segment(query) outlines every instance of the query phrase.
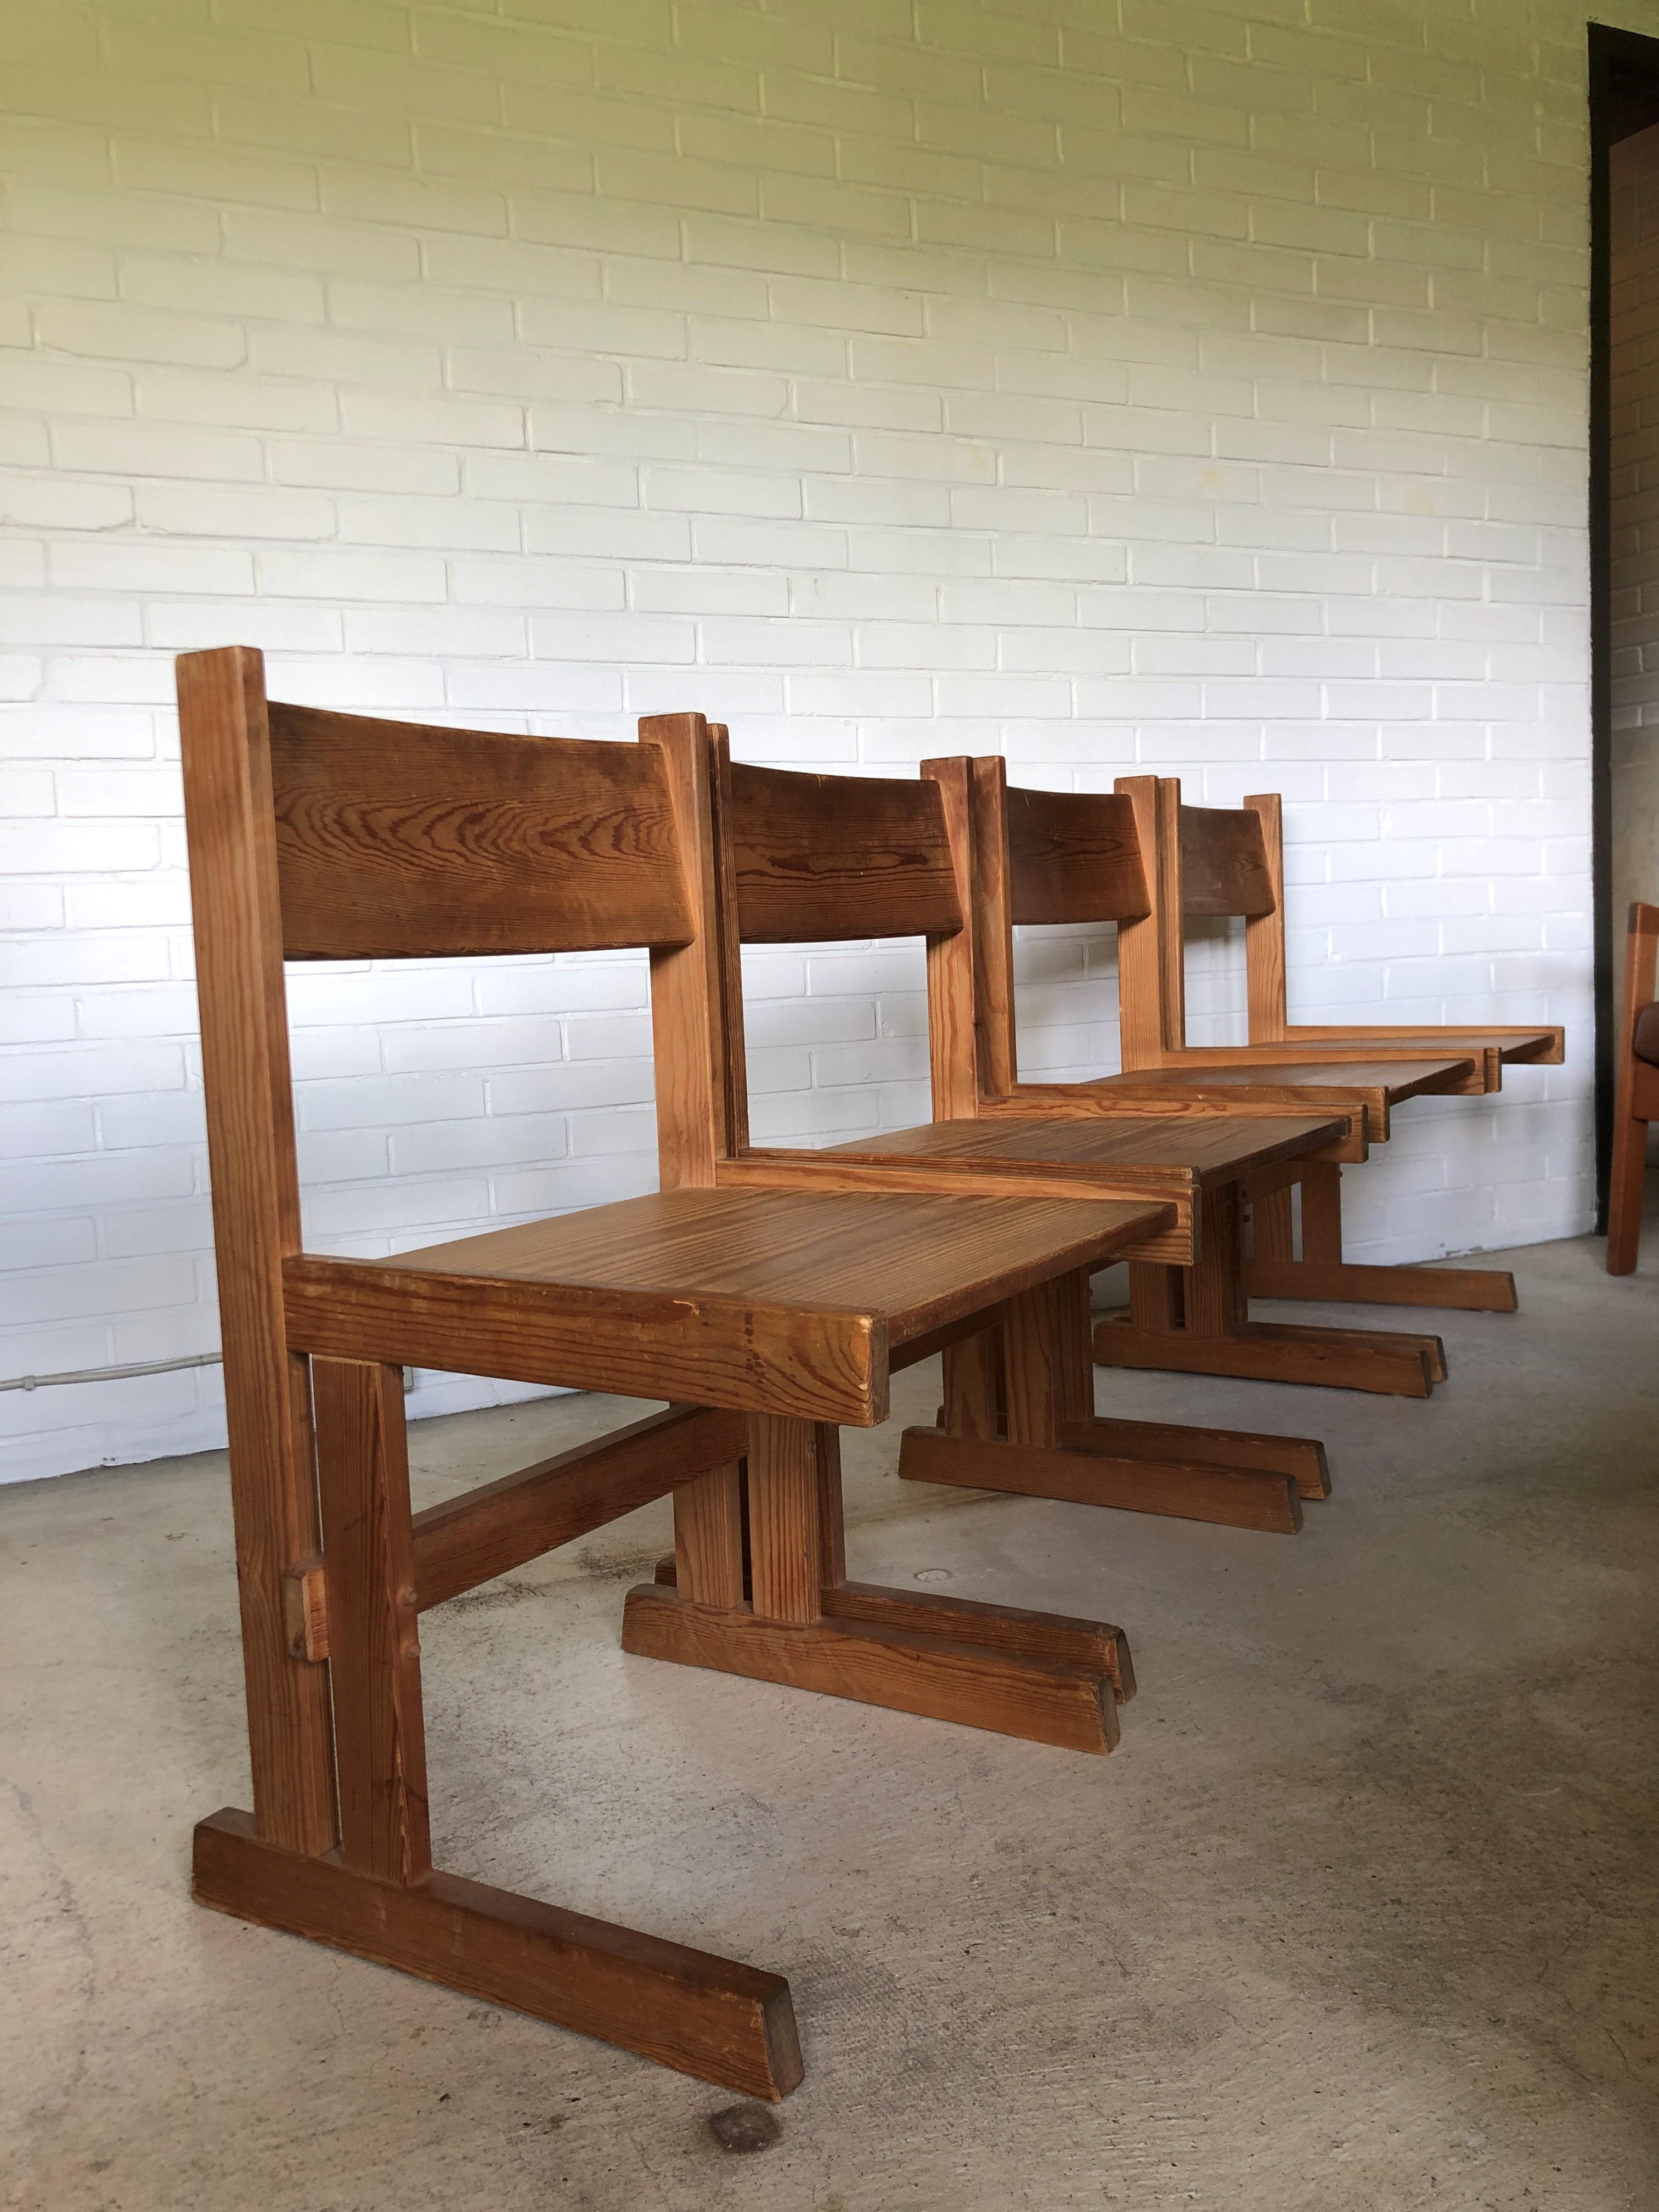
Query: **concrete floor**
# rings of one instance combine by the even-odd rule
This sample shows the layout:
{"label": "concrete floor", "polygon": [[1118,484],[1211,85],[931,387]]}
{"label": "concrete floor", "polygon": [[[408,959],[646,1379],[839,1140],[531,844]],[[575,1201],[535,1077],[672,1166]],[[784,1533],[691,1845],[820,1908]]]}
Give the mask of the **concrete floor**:
{"label": "concrete floor", "polygon": [[[666,1542],[665,1504],[424,1619],[434,1837],[441,1864],[784,1971],[792,1983],[809,2071],[769,2150],[737,2157],[706,2126],[731,2095],[528,2021],[192,1907],[186,1894],[189,1827],[201,1813],[247,1800],[225,1471],[217,1454],[0,1492],[5,1784],[0,1814],[8,1996],[0,2013],[0,2163],[9,2206],[59,2212],[374,2212],[396,2207],[851,2212],[1166,2206],[1358,2212],[1425,2207],[1650,2212],[1659,2201],[1659,1864],[1654,1852],[1659,1234],[1638,1279],[1610,1282],[1589,1240],[1518,1252],[1520,1317],[1444,1316],[1453,1379],[1426,1404],[1153,1377],[1100,1377],[1102,1408],[1323,1434],[1337,1489],[1293,1540],[896,1484],[896,1427],[847,1443],[854,1572],[1124,1621],[1143,1688],[1107,1761],[621,1656],[621,1595]],[[612,1424],[617,1401],[574,1398],[423,1424],[412,1433],[420,1504]],[[900,1415],[927,1418],[936,1384],[929,1368],[902,1379]]]}

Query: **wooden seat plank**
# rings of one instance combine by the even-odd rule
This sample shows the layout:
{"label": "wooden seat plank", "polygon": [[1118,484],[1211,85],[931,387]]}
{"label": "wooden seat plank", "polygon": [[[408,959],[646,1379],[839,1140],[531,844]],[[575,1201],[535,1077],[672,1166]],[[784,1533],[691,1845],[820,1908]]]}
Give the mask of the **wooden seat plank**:
{"label": "wooden seat plank", "polygon": [[419,1249],[378,1265],[383,1273],[431,1274],[681,1297],[708,1296],[778,1307],[806,1317],[854,1311],[881,1317],[894,1346],[1009,1297],[1043,1277],[1081,1265],[1158,1224],[1167,1210],[1157,1201],[907,1195],[685,1188],[654,1194]]}
{"label": "wooden seat plank", "polygon": [[1339,1141],[1346,1132],[1343,1120],[1311,1116],[1267,1120],[1239,1116],[1192,1122],[1127,1113],[1109,1120],[1059,1121],[1039,1115],[949,1120],[888,1132],[830,1147],[815,1158],[868,1161],[890,1158],[971,1159],[984,1166],[1065,1166],[1133,1182],[1159,1183],[1174,1175],[1200,1182],[1304,1155],[1311,1146]]}

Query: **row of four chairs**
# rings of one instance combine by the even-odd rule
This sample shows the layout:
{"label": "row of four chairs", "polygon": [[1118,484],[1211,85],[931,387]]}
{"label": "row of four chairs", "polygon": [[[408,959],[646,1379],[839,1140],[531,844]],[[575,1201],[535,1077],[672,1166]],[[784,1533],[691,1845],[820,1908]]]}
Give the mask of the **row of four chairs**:
{"label": "row of four chairs", "polygon": [[[842,1531],[838,1431],[883,1421],[893,1371],[942,1354],[939,1419],[902,1436],[904,1476],[1290,1533],[1330,1484],[1320,1441],[1098,1417],[1095,1362],[1426,1394],[1445,1367],[1437,1337],[1253,1322],[1249,1295],[1512,1308],[1513,1284],[1486,1271],[1355,1268],[1340,1256],[1340,1171],[1388,1138],[1393,1109],[1415,1095],[1495,1090],[1507,1060],[1559,1059],[1559,1031],[1313,1030],[1288,1024],[1278,802],[1193,810],[1170,780],[1137,777],[1094,798],[1010,789],[1000,760],[937,760],[913,781],[811,776],[732,763],[725,731],[695,714],[649,719],[631,746],[419,727],[269,702],[259,655],[234,647],[180,659],[179,696],[254,1800],[198,1826],[193,1879],[204,1903],[447,1983],[758,2095],[785,2095],[802,2073],[788,1987],[780,1977],[447,1875],[432,1867],[417,1634],[418,1613],[653,1499],[672,1494],[674,1554],[625,1601],[625,1649],[1089,1752],[1110,1750],[1133,1679],[1125,1638],[1112,1625],[850,1580]],[[659,1192],[372,1262],[306,1254],[301,1236],[283,976],[283,959],[466,957],[641,946],[650,951]],[[742,944],[910,937],[926,940],[933,1120],[820,1152],[750,1144],[743,1025]],[[425,1513],[410,1510],[401,1384],[404,1364],[665,1400],[666,1411]],[[1013,928],[1067,921],[1118,925],[1122,1067],[1089,1081],[1024,1085],[1017,1075]],[[1182,1011],[1184,920],[1243,916],[1252,1041],[1243,1048],[1188,1048]],[[1127,1260],[1129,1313],[1093,1322],[1091,1276]]]}

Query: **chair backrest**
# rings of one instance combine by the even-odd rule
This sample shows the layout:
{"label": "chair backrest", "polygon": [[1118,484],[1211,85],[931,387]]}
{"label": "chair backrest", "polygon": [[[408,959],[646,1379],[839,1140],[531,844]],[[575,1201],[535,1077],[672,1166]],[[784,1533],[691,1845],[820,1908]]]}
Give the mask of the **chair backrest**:
{"label": "chair backrest", "polygon": [[939,789],[931,782],[799,773],[730,761],[727,828],[740,940],[753,943],[824,941],[953,934],[964,921]]}
{"label": "chair backrest", "polygon": [[270,769],[284,956],[292,959],[458,956],[686,945],[695,933],[665,761],[657,747],[441,729],[275,703],[268,704]]}
{"label": "chair backrest", "polygon": [[1281,803],[1277,793],[1250,796],[1239,809],[1195,807],[1182,804],[1179,778],[1121,778],[1115,787],[1135,805],[1144,838],[1156,855],[1151,885],[1159,949],[1158,977],[1164,1049],[1176,1052],[1186,1042],[1185,922],[1196,919],[1242,919],[1244,925],[1249,1043],[1280,1042],[1287,1036]]}
{"label": "chair backrest", "polygon": [[1120,793],[1062,793],[1011,786],[1002,758],[984,756],[965,763],[924,763],[925,776],[965,769],[969,781],[974,959],[981,1081],[989,1096],[1007,1095],[1018,1080],[1012,930],[1023,925],[1115,922],[1118,927],[1121,1032],[1126,1066],[1156,1060],[1162,1036],[1156,969],[1158,945],[1150,861],[1133,801]]}
{"label": "chair backrest", "polygon": [[[1120,793],[1065,793],[1006,786],[1006,815],[1010,920],[1014,926],[1134,921],[1150,915],[1152,908],[1133,808]],[[975,762],[976,774],[992,763]]]}
{"label": "chair backrest", "polygon": [[[670,749],[447,730],[267,702],[262,656],[245,647],[183,655],[178,664],[181,744],[216,1237],[222,1285],[244,1258],[255,1274],[301,1248],[283,959],[457,957],[643,946],[650,951],[658,1071],[659,1154],[665,1182],[710,1181],[720,1142],[718,995],[710,987],[709,877],[698,863],[707,806],[682,787]],[[700,716],[678,716],[651,728],[707,730]]]}
{"label": "chair backrest", "polygon": [[974,1058],[972,957],[966,850],[966,789],[945,790],[933,781],[814,775],[732,762],[727,730],[715,724],[709,730],[716,913],[721,948],[721,1029],[726,1062],[726,1126],[735,1146],[747,1144],[747,1080],[742,1013],[741,946],[744,943],[834,942],[921,935],[926,941],[933,1111],[939,1115],[972,1114],[977,1094]]}

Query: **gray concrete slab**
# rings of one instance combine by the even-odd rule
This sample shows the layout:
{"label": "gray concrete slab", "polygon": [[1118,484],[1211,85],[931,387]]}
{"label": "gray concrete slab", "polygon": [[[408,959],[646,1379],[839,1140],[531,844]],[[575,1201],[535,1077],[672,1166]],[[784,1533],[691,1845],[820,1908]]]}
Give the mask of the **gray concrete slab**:
{"label": "gray concrete slab", "polygon": [[[1101,1409],[1325,1435],[1337,1489],[1291,1540],[897,1484],[896,1427],[847,1441],[854,1572],[1122,1620],[1143,1685],[1107,1761],[623,1656],[617,1642],[622,1595],[667,1541],[665,1504],[424,1618],[434,1836],[442,1864],[783,1971],[792,1981],[809,2070],[770,2149],[733,2155],[706,2125],[731,2096],[540,2025],[194,1908],[186,1893],[191,1820],[247,1796],[225,1472],[218,1454],[0,1491],[4,1787],[0,1801],[7,2000],[0,2009],[0,2161],[9,2206],[61,2212],[379,2212],[385,2209],[933,2212],[933,2208],[1202,2207],[1382,2212],[1423,2207],[1649,2212],[1658,2203],[1659,1944],[1654,1653],[1659,1579],[1659,1235],[1637,1279],[1610,1282],[1591,1240],[1516,1253],[1522,1315],[1443,1316],[1453,1379],[1425,1404],[1161,1376],[1098,1376]],[[418,1504],[612,1425],[617,1401],[570,1399],[423,1424],[412,1433]],[[927,1418],[933,1369],[901,1378],[901,1415]]]}

